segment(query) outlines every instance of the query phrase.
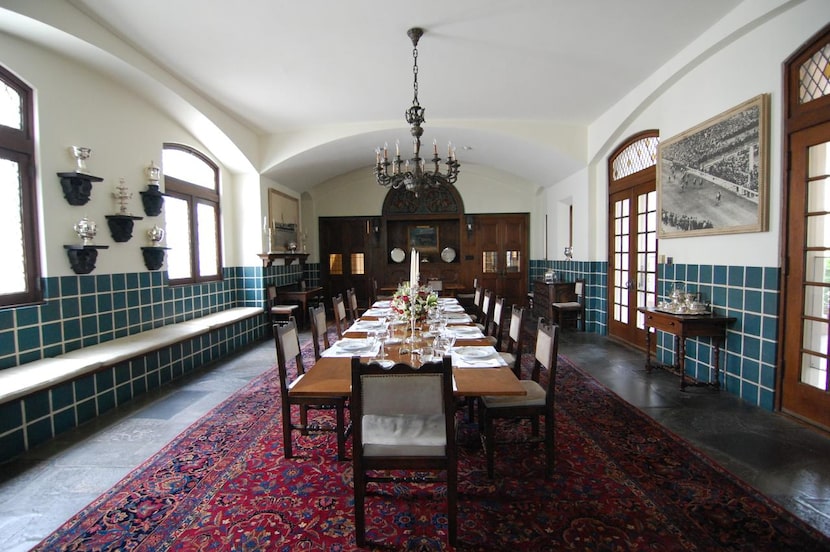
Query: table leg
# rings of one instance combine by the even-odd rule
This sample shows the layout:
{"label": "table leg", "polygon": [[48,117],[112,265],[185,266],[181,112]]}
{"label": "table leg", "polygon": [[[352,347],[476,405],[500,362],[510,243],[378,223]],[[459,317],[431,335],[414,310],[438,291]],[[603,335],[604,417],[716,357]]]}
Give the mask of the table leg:
{"label": "table leg", "polygon": [[720,388],[720,380],[719,382],[720,374],[720,368],[719,364],[720,350],[722,340],[718,338],[713,339],[714,351],[715,359],[714,357],[715,380],[715,388],[718,389]]}
{"label": "table leg", "polygon": [[675,336],[676,350],[678,354],[677,363],[680,373],[681,379],[680,386],[682,392],[685,388],[686,384],[685,379],[685,338],[681,337]]}

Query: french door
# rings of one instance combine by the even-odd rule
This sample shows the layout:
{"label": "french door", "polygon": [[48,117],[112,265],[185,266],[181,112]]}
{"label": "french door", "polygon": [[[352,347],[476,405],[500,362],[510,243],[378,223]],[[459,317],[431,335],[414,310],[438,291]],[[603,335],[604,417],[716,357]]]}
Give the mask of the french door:
{"label": "french door", "polygon": [[657,201],[654,180],[613,194],[609,198],[610,247],[609,264],[609,306],[608,329],[610,336],[642,348],[646,342],[646,331],[643,314],[638,311],[638,307],[655,304],[657,284]]}
{"label": "french door", "polygon": [[827,366],[830,355],[830,238],[830,122],[791,134],[790,139],[791,168],[789,181],[787,214],[789,223],[787,246],[789,262],[785,285],[788,297],[784,303],[785,332],[783,337],[784,363],[782,386],[782,410],[830,429],[830,389],[828,385]]}
{"label": "french door", "polygon": [[480,263],[478,275],[479,285],[484,289],[494,291],[497,296],[505,297],[505,305],[522,304],[526,303],[528,255],[528,214],[501,214],[497,215],[476,215],[476,239],[480,255]]}

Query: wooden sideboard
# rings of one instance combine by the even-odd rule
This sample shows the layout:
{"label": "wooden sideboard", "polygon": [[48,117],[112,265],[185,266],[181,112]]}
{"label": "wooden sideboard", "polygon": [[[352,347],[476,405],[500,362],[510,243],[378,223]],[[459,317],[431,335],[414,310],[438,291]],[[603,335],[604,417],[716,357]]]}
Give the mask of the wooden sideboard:
{"label": "wooden sideboard", "polygon": [[548,284],[541,280],[534,280],[533,285],[533,315],[538,318],[544,318],[549,322],[553,322],[553,311],[551,304],[555,302],[563,302],[576,301],[575,286],[574,282],[557,282]]}

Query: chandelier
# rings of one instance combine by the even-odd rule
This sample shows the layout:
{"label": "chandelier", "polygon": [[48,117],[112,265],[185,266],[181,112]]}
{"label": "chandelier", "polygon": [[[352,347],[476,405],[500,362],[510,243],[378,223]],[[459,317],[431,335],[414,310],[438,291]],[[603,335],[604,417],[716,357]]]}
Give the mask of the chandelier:
{"label": "chandelier", "polygon": [[427,169],[426,160],[421,158],[420,153],[425,108],[421,107],[418,98],[418,66],[417,61],[418,53],[417,44],[424,31],[420,28],[411,28],[406,32],[413,44],[413,86],[414,94],[412,106],[405,112],[405,119],[411,126],[410,133],[413,137],[413,157],[405,161],[400,157],[400,144],[396,141],[396,151],[394,159],[390,161],[388,155],[388,145],[376,149],[376,163],[375,172],[378,184],[382,186],[390,186],[396,189],[403,187],[416,195],[429,188],[452,185],[456,182],[460,165],[457,161],[453,144],[448,144],[446,167],[446,172],[442,174],[439,164],[442,160],[438,155],[437,141],[433,140],[433,157],[430,165]]}

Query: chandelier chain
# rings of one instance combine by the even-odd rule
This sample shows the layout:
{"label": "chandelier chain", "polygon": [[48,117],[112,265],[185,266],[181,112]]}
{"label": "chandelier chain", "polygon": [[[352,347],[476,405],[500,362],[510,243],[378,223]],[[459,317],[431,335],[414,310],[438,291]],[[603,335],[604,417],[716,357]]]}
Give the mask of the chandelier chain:
{"label": "chandelier chain", "polygon": [[414,93],[413,102],[414,105],[419,106],[418,95],[419,86],[418,85],[418,66],[417,62],[418,52],[417,46],[413,48],[413,89]]}

